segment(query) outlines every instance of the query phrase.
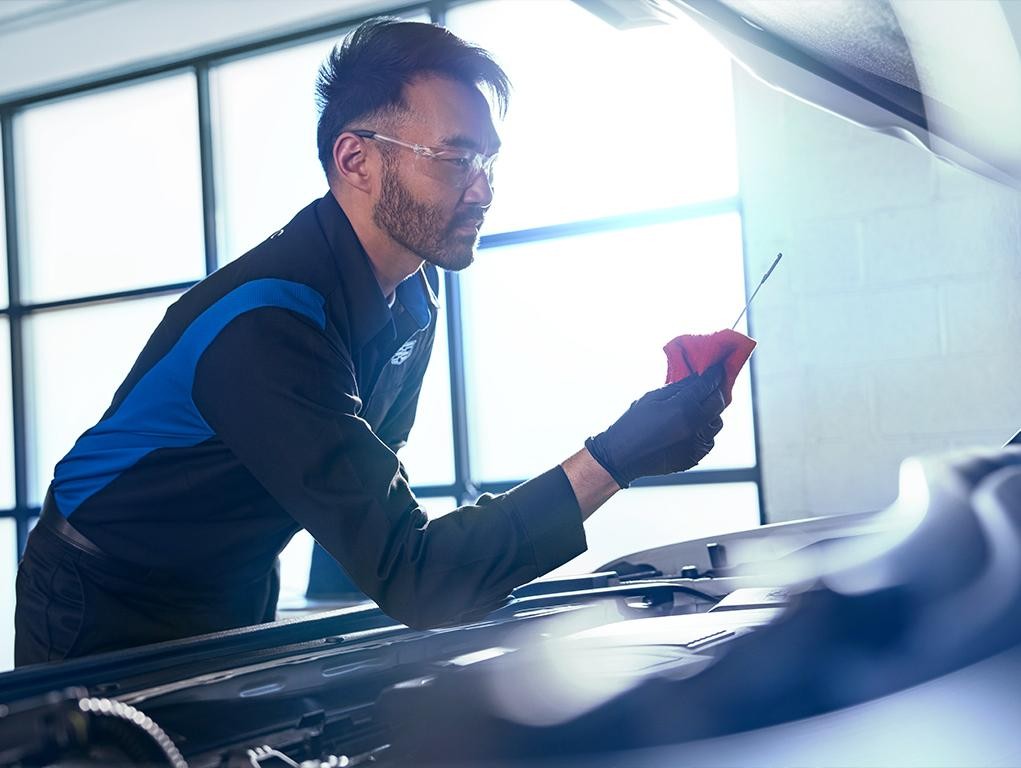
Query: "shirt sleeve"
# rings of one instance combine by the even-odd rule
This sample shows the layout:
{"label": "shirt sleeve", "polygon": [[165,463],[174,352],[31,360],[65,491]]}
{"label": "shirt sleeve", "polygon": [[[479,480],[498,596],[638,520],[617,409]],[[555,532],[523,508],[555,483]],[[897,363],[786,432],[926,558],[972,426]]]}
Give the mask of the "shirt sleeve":
{"label": "shirt sleeve", "polygon": [[586,550],[580,510],[569,481],[558,466],[512,490],[430,521],[412,494],[396,456],[358,415],[360,408],[350,354],[313,323],[283,308],[260,308],[241,315],[225,327],[205,351],[197,368],[192,398],[210,427],[268,493],[346,569],[358,586],[388,614],[411,627],[421,628],[452,622],[483,607],[497,604],[510,590],[545,573]]}

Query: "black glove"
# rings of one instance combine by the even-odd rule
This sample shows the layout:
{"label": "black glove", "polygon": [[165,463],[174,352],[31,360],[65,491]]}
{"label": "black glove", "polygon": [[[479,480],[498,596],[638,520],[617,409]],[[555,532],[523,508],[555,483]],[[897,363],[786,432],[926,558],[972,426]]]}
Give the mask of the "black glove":
{"label": "black glove", "polygon": [[648,393],[633,403],[625,413],[604,432],[588,439],[585,444],[591,455],[613,478],[621,488],[627,488],[633,480],[643,476],[668,474],[691,469],[713,448],[715,436],[723,426],[719,415],[726,405],[719,387],[722,372],[715,366],[701,375],[693,375]]}

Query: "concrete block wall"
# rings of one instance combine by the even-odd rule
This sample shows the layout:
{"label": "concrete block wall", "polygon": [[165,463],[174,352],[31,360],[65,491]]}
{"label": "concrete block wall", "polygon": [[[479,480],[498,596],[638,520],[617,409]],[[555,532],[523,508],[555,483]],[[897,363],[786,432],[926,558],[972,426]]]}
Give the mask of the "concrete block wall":
{"label": "concrete block wall", "polygon": [[1021,193],[944,163],[905,141],[856,126],[772,89],[736,67],[735,92],[748,280],[755,284],[779,250],[785,259],[757,298],[750,317],[759,344],[754,357],[764,498],[770,521],[882,508],[896,497],[898,465],[904,457],[967,446],[1003,444],[1021,424]]}

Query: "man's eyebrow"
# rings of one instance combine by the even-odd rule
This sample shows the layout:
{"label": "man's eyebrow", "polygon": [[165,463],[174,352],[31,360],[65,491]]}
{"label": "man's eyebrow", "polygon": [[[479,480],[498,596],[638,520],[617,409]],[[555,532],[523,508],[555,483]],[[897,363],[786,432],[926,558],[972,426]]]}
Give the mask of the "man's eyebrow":
{"label": "man's eyebrow", "polygon": [[[462,134],[457,134],[445,137],[441,139],[441,145],[450,147],[469,150],[475,152],[480,152],[481,150],[479,143],[470,137]],[[501,141],[497,140],[495,146],[489,154],[495,154],[499,149]]]}

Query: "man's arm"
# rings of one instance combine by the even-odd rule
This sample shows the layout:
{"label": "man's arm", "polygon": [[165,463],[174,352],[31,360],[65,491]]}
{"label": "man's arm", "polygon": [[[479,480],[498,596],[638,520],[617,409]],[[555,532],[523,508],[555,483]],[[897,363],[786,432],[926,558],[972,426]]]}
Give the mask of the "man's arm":
{"label": "man's arm", "polygon": [[209,345],[196,370],[193,400],[210,427],[266,491],[342,565],[358,586],[394,618],[418,628],[456,621],[468,612],[498,604],[514,588],[551,570],[585,551],[585,537],[577,501],[564,470],[558,466],[507,492],[463,507],[430,521],[413,496],[396,457],[361,417],[349,355],[321,329],[283,308],[263,308],[240,315]]}
{"label": "man's arm", "polygon": [[587,449],[583,448],[561,464],[575,494],[581,512],[582,520],[586,520],[594,512],[619,491],[620,487],[609,474],[592,456]]}
{"label": "man's arm", "polygon": [[674,384],[645,395],[606,431],[587,441],[587,450],[509,491],[465,506],[431,521],[413,496],[395,455],[360,417],[353,367],[338,342],[308,320],[282,308],[260,308],[236,317],[210,344],[197,366],[192,398],[210,427],[266,491],[344,567],[359,587],[393,617],[414,627],[436,626],[498,604],[514,588],[556,568],[586,550],[583,520],[619,488],[641,475],[678,471],[690,467],[708,451],[703,433],[721,395],[709,377],[694,377],[686,384]]}

